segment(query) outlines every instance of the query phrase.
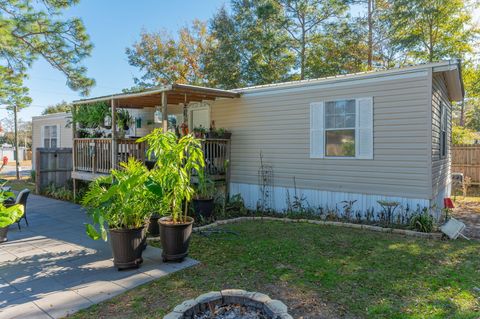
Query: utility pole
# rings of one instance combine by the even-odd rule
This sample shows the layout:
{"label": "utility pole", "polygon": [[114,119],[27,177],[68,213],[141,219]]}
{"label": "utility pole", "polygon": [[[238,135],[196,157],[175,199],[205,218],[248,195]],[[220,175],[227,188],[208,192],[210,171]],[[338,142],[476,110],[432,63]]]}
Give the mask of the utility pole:
{"label": "utility pole", "polygon": [[20,179],[19,172],[19,154],[18,150],[19,146],[18,139],[18,121],[17,117],[18,107],[15,103],[14,108],[14,144],[15,150],[14,148],[16,171],[16,179],[18,180]]}

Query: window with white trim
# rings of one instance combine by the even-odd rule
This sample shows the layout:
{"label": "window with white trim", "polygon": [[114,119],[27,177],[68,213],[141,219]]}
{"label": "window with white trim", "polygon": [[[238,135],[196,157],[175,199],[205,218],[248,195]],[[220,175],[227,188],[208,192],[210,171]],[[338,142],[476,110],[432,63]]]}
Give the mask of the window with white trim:
{"label": "window with white trim", "polygon": [[355,148],[356,110],[356,103],[354,99],[349,100],[329,101],[325,102],[325,157],[355,157]]}
{"label": "window with white trim", "polygon": [[373,98],[368,97],[366,98],[331,100],[311,103],[310,108],[310,158],[346,158],[373,159]]}
{"label": "window with white trim", "polygon": [[441,157],[445,157],[447,153],[447,126],[448,128],[447,115],[446,106],[444,102],[441,102],[440,109],[440,153]]}
{"label": "window with white trim", "polygon": [[56,148],[58,144],[57,131],[57,125],[46,125],[48,126],[43,126],[43,147],[48,148]]}

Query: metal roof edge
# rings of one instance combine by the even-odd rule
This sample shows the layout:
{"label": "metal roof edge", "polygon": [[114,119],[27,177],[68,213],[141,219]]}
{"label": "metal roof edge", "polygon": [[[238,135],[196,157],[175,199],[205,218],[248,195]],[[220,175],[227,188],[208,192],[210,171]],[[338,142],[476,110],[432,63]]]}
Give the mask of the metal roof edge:
{"label": "metal roof edge", "polygon": [[286,82],[241,88],[232,90],[233,91],[246,94],[279,89],[294,88],[319,84],[357,80],[363,78],[380,77],[406,73],[410,73],[420,71],[431,68],[445,66],[452,66],[452,61],[448,60],[439,62],[422,64],[418,65],[390,69],[377,71],[370,71],[346,74],[313,79]]}

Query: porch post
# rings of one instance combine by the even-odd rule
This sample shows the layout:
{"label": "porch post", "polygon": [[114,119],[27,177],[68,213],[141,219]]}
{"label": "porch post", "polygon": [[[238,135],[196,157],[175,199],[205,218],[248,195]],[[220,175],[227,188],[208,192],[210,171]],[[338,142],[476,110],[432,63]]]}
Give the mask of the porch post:
{"label": "porch post", "polygon": [[[74,103],[72,106],[72,134],[73,140],[72,147],[72,171],[75,172],[76,170],[76,120],[75,122],[77,106]],[[75,203],[76,201],[76,179],[72,179],[73,183],[73,199]]]}
{"label": "porch post", "polygon": [[168,124],[167,103],[168,103],[167,98],[167,94],[166,92],[162,92],[162,97],[161,95],[162,101],[162,126],[164,134],[166,131],[167,133],[168,128]]}
{"label": "porch post", "polygon": [[76,171],[76,127],[76,123],[75,119],[76,117],[77,107],[74,103],[72,106],[72,132],[73,140],[72,157],[72,161],[73,165],[72,170],[75,171]]}
{"label": "porch post", "polygon": [[116,104],[114,99],[112,99],[111,102],[111,115],[112,119],[111,128],[112,134],[111,152],[112,150],[111,159],[111,169],[117,169],[118,151],[117,137],[116,126]]}

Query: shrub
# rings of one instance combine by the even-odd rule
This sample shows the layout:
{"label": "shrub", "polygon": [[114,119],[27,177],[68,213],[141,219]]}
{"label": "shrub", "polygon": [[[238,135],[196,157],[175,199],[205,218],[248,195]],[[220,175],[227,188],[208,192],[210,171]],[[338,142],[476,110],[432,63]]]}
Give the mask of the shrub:
{"label": "shrub", "polygon": [[434,220],[433,216],[429,214],[426,210],[425,210],[420,213],[413,216],[410,221],[410,228],[417,231],[422,232],[428,233],[433,231],[434,225]]}
{"label": "shrub", "polygon": [[42,194],[52,198],[67,201],[73,201],[73,191],[64,186],[56,186],[55,184],[51,183],[46,187],[42,190]]}

